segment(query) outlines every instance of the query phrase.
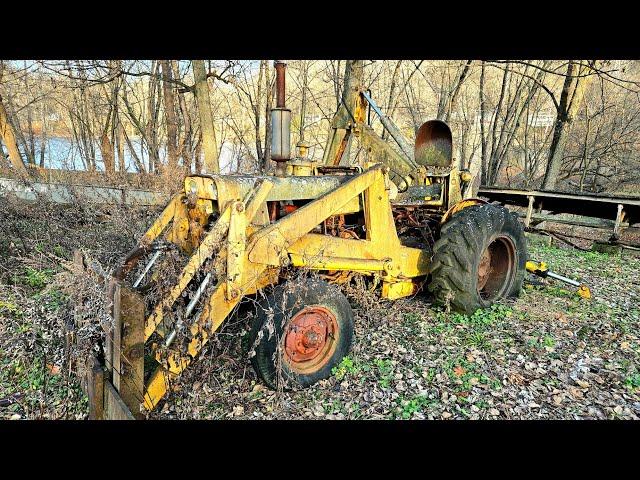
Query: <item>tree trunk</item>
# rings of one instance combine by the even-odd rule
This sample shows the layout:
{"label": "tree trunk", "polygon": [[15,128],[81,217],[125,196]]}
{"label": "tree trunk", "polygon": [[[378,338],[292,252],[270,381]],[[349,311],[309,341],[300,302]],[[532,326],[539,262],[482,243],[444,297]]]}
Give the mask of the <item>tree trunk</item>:
{"label": "tree trunk", "polygon": [[175,174],[178,162],[177,143],[177,123],[175,109],[175,101],[172,83],[173,75],[170,61],[161,59],[160,63],[162,71],[162,82],[164,101],[165,118],[167,134],[167,155],[168,159],[166,171],[169,174]]}
{"label": "tree trunk", "polygon": [[[592,79],[594,75],[584,77],[572,78],[576,69],[574,61],[569,61],[566,76],[557,110],[557,114],[553,137],[550,148],[549,158],[542,185],[542,189],[549,190],[554,189],[556,186],[571,123],[581,104],[584,94],[586,88]],[[592,69],[589,67],[578,69],[578,73],[587,73]]]}
{"label": "tree trunk", "polygon": [[[390,117],[392,116],[392,111],[395,98],[395,94],[398,76],[403,60],[398,60],[393,71],[390,84],[386,110],[386,114]],[[387,130],[383,128],[381,139],[385,140],[389,137]]]}
{"label": "tree trunk", "polygon": [[126,172],[125,151],[124,128],[121,121],[119,111],[116,106],[116,110],[114,120],[116,122],[114,134],[115,144],[117,149],[118,157],[118,168],[120,172]]}
{"label": "tree trunk", "polygon": [[[183,158],[183,163],[187,171],[191,172],[193,160],[193,152],[192,135],[191,120],[184,96],[184,94],[178,94],[178,102],[181,116],[184,126],[184,131],[181,139],[179,142],[179,155]],[[177,62],[173,62],[173,68],[174,78],[179,79],[179,71]]]}
{"label": "tree trunk", "polygon": [[27,174],[26,168],[18,147],[13,129],[9,121],[7,111],[0,95],[0,136],[4,142],[7,148],[10,162],[16,170],[23,174]]}
{"label": "tree trunk", "polygon": [[21,128],[21,125],[18,117],[10,93],[6,99],[5,112],[7,121],[11,126],[16,144],[22,146],[25,157],[28,164],[35,164],[35,160],[31,155],[31,151]]}
{"label": "tree trunk", "polygon": [[307,99],[308,77],[308,72],[309,64],[307,60],[301,61],[302,84],[301,101],[300,116],[299,137],[299,141],[304,141],[305,120],[307,107]]}
{"label": "tree trunk", "polygon": [[472,61],[473,60],[467,60],[458,78],[456,83],[453,88],[450,92],[448,96],[447,107],[445,113],[444,121],[449,122],[450,117],[456,102],[458,96],[462,86],[468,74]]}
{"label": "tree trunk", "polygon": [[157,123],[160,100],[155,98],[160,96],[160,90],[158,87],[158,83],[157,75],[159,67],[157,62],[153,60],[152,67],[152,75],[149,80],[149,94],[146,106],[149,120],[146,123],[146,139],[149,152],[148,167],[148,173],[155,173],[159,164],[159,153],[157,137]]}
{"label": "tree trunk", "polygon": [[204,150],[204,166],[206,172],[218,174],[220,170],[218,160],[218,151],[209,96],[209,90],[206,73],[203,60],[192,60],[195,83],[195,95],[198,108],[202,138],[202,147]]}
{"label": "tree trunk", "polygon": [[261,130],[261,120],[263,113],[261,108],[263,91],[263,80],[265,75],[265,71],[267,67],[267,60],[261,60],[260,63],[257,82],[257,90],[255,102],[253,106],[255,120],[254,124],[255,132],[255,136],[256,156],[258,161],[262,163],[264,169],[268,165],[264,161],[264,152],[262,147]]}
{"label": "tree trunk", "polygon": [[271,112],[273,100],[273,96],[275,84],[272,85],[270,70],[267,62],[265,70],[265,92],[266,96],[265,109],[265,141],[263,163],[263,169],[266,170],[270,163],[271,159],[272,127],[271,120]]}
{"label": "tree trunk", "polygon": [[4,152],[4,148],[2,146],[2,142],[0,142],[0,167],[3,168],[10,168],[10,164],[9,160],[5,154]]}
{"label": "tree trunk", "polygon": [[194,151],[195,167],[196,173],[200,174],[202,171],[202,136],[201,131],[198,131],[198,135],[196,139],[196,143]]}
{"label": "tree trunk", "polygon": [[101,154],[105,169],[105,173],[108,175],[115,173],[115,161],[114,146],[107,132],[109,130],[105,129],[102,134],[100,140],[100,144]]}
{"label": "tree trunk", "polygon": [[[25,152],[26,152],[28,161],[35,166],[35,138],[33,124],[33,111],[32,107],[31,102],[27,100],[26,112],[27,114],[27,123],[28,143],[25,143]],[[29,76],[25,74],[23,77],[25,92],[29,93],[29,87],[28,78]],[[27,65],[26,60],[24,64],[26,70]],[[15,117],[17,122],[17,114]]]}
{"label": "tree trunk", "polygon": [[487,174],[488,176],[487,167],[487,141],[486,139],[484,121],[485,123],[486,108],[484,92],[485,78],[485,62],[482,60],[479,87],[479,97],[480,119],[481,141],[481,184],[487,184]]}
{"label": "tree trunk", "polygon": [[560,167],[567,135],[569,122],[568,109],[569,98],[571,89],[574,82],[573,76],[574,68],[574,61],[569,61],[559,104],[557,110],[557,115],[554,127],[554,131],[549,153],[549,158],[542,185],[542,189],[552,189],[555,187]]}
{"label": "tree trunk", "polygon": [[46,102],[42,107],[41,124],[40,147],[40,159],[39,166],[44,169],[45,166],[45,153],[47,141],[47,135]]}

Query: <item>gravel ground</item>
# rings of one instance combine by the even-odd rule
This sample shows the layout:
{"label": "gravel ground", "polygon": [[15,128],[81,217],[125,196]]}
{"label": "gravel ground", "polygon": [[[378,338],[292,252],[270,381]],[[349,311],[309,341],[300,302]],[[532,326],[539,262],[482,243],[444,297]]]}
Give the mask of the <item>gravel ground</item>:
{"label": "gravel ground", "polygon": [[[347,419],[636,419],[640,414],[640,340],[640,258],[622,257],[534,244],[530,246],[531,258],[547,261],[551,269],[589,284],[593,300],[580,299],[571,288],[552,282],[526,286],[521,297],[467,317],[434,309],[425,295],[393,302],[384,301],[354,286],[347,290],[356,318],[356,335],[352,350],[331,377],[305,390],[279,393],[268,390],[258,380],[242,347],[252,314],[250,307],[229,321],[179,381],[177,388],[151,418]],[[85,418],[87,403],[64,362],[62,323],[70,311],[59,285],[60,259],[70,258],[74,247],[84,247],[106,266],[113,266],[155,216],[155,212],[68,209],[65,213],[54,207],[33,209],[8,204],[0,205],[0,382],[0,418]]]}

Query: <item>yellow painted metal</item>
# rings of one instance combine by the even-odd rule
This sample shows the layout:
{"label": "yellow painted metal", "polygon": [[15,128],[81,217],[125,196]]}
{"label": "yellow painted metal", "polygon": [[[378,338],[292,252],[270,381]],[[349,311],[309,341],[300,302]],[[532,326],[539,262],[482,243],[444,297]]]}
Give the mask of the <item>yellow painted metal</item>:
{"label": "yellow painted metal", "polygon": [[448,193],[447,203],[445,208],[447,208],[458,203],[462,200],[462,193],[460,183],[461,183],[460,174],[459,170],[454,166],[450,171],[448,175],[447,180],[445,185]]}
{"label": "yellow painted metal", "polygon": [[[420,249],[401,246],[394,250],[390,251],[386,249],[384,244],[367,240],[347,239],[311,233],[304,236],[297,241],[287,250],[294,266],[314,269],[368,271],[382,271],[388,268],[387,273],[394,275],[398,271],[400,276],[411,278],[426,275],[428,271],[429,258],[425,251]],[[388,235],[396,235],[394,229]],[[401,268],[394,268],[395,264]],[[388,267],[383,263],[389,263]]]}
{"label": "yellow painted metal", "polygon": [[246,216],[250,223],[253,221],[260,211],[265,210],[265,204],[267,197],[274,185],[273,183],[267,180],[262,180],[254,191],[252,191],[245,203],[246,209]]}
{"label": "yellow painted metal", "polygon": [[[338,270],[364,272],[368,272],[372,273],[378,271],[384,271],[387,264],[387,260],[382,260],[366,259],[354,257],[330,257],[322,255],[314,256],[301,255],[294,253],[290,253],[291,265],[295,267],[319,270]],[[358,254],[357,251],[352,253]]]}
{"label": "yellow painted metal", "polygon": [[186,355],[172,348],[166,351],[157,350],[156,358],[163,364],[156,369],[146,388],[144,397],[145,401],[144,405],[147,410],[152,410],[166,393],[169,386],[169,379],[183,372],[194,359],[208,341],[211,334],[215,332],[229,315],[239,302],[242,296],[254,293],[260,289],[277,282],[278,278],[278,269],[273,269],[263,265],[251,264],[245,257],[245,267],[242,273],[242,281],[238,296],[232,299],[227,294],[227,282],[220,282],[209,298],[200,316],[190,327],[191,339],[187,347]]}
{"label": "yellow painted metal", "polygon": [[[205,261],[211,257],[229,230],[231,218],[232,207],[239,208],[246,209],[246,213],[240,217],[235,217],[237,222],[242,222],[241,227],[234,225],[234,236],[239,231],[246,231],[247,218],[252,219],[263,204],[272,186],[271,182],[266,181],[261,183],[250,198],[249,204],[246,208],[242,202],[231,204],[223,211],[220,217],[198,246],[181,273],[178,283],[172,288],[167,297],[158,304],[151,315],[147,319],[145,326],[145,341],[149,338],[162,320],[165,310],[171,308],[195,275],[201,268]],[[178,217],[174,221],[179,223],[186,219],[186,214],[180,210],[176,211],[184,217]]]}
{"label": "yellow painted metal", "polygon": [[418,286],[417,284],[411,281],[404,281],[390,282],[384,281],[382,288],[382,297],[391,300],[393,300],[405,297],[410,296],[416,293]]}
{"label": "yellow painted metal", "polygon": [[235,299],[240,295],[240,280],[241,282],[245,256],[246,240],[247,218],[245,214],[245,207],[243,202],[234,202],[231,207],[231,217],[229,229],[226,242],[227,246],[226,280],[227,284],[226,292],[228,300]]}
{"label": "yellow painted metal", "polygon": [[[526,270],[529,272],[542,277],[547,277],[550,272],[548,266],[545,262],[536,262],[529,260],[526,263]],[[585,299],[591,299],[591,292],[589,287],[584,284],[580,284],[576,292],[579,296]],[[564,281],[556,277],[551,277],[562,281]],[[574,285],[578,283],[575,281]],[[568,280],[563,280],[566,282]]]}
{"label": "yellow painted metal", "polygon": [[156,220],[143,236],[140,241],[140,246],[148,246],[161,234],[174,217],[176,213],[176,206],[181,204],[185,197],[181,193],[173,197]]}
{"label": "yellow painted metal", "polygon": [[192,339],[187,348],[188,354],[183,354],[174,349],[156,349],[156,358],[162,364],[154,373],[146,389],[144,406],[149,410],[153,409],[167,391],[170,378],[181,373],[191,362],[208,340],[210,334],[216,331],[244,295],[255,293],[259,289],[276,282],[278,269],[269,269],[264,265],[249,265],[245,252],[247,224],[261,209],[272,186],[272,182],[264,181],[248,196],[248,206],[240,201],[229,203],[223,214],[197,249],[197,253],[192,256],[179,281],[166,300],[158,306],[146,324],[152,334],[162,317],[163,309],[172,304],[193,277],[193,274],[212,253],[212,249],[221,237],[221,232],[228,232],[226,246],[220,250],[219,257],[227,259],[227,280],[219,283],[209,298],[201,314],[190,328]]}
{"label": "yellow painted metal", "polygon": [[171,379],[176,377],[176,375],[161,367],[160,367],[155,370],[146,386],[143,401],[143,407],[148,411],[152,411],[164,396],[168,390]]}
{"label": "yellow painted metal", "polygon": [[372,128],[365,124],[359,124],[355,130],[356,134],[360,139],[362,146],[370,159],[373,159],[386,165],[395,173],[401,175],[405,182],[409,185],[418,184],[422,183],[423,177],[420,173],[424,170],[419,170],[412,168],[404,157],[391,147],[388,143],[378,136]]}
{"label": "yellow painted metal", "polygon": [[[287,265],[329,271],[358,272],[380,276],[383,280],[382,296],[393,300],[416,293],[419,278],[427,275],[429,259],[423,250],[402,246],[396,232],[387,185],[386,170],[380,164],[374,166],[275,222],[263,227],[252,223],[254,216],[265,210],[267,196],[273,185],[268,181],[259,181],[242,202],[228,193],[225,207],[217,221],[195,250],[176,285],[146,321],[145,339],[149,338],[163,318],[163,312],[168,310],[219,245],[216,267],[217,283],[204,303],[202,310],[190,326],[190,339],[185,352],[178,348],[156,348],[156,357],[161,364],[148,383],[145,396],[145,407],[150,410],[157,404],[167,391],[170,378],[181,373],[193,360],[242,298],[278,281],[279,268]],[[366,239],[348,239],[311,233],[329,217],[344,210],[349,204],[354,211],[363,211],[366,225]],[[207,178],[196,177],[194,181],[185,183],[188,195],[199,196],[212,187]],[[176,223],[190,215],[178,208]],[[220,178],[217,184],[218,194],[226,188]],[[191,198],[186,198],[192,206],[198,203]]]}
{"label": "yellow painted metal", "polygon": [[578,295],[583,298],[586,299],[590,299],[591,297],[591,292],[589,287],[585,285],[580,285],[580,286],[577,291]]}
{"label": "yellow painted metal", "polygon": [[227,207],[218,220],[205,237],[194,253],[190,258],[183,270],[177,284],[171,290],[167,297],[158,304],[151,315],[147,319],[145,325],[145,341],[151,336],[162,319],[164,310],[171,308],[194,276],[200,269],[206,260],[211,257],[215,249],[219,244],[228,230],[229,226],[231,208]]}
{"label": "yellow painted metal", "polygon": [[189,219],[186,201],[182,201],[175,203],[173,222],[171,227],[166,236],[166,240],[177,245],[183,250],[188,253],[191,253],[192,249],[189,243]]}
{"label": "yellow painted metal", "polygon": [[443,225],[449,220],[452,215],[470,206],[488,203],[484,200],[476,198],[469,198],[458,202],[451,206],[442,217],[440,223]]}
{"label": "yellow painted metal", "polygon": [[[377,179],[385,189],[381,166],[376,166],[344,183],[333,191],[323,195],[314,201],[307,204],[276,222],[255,233],[250,239],[248,249],[250,262],[276,266],[282,265],[283,260],[287,265],[286,248],[313,229],[344,206],[354,197],[366,190]],[[390,205],[386,204],[390,216],[391,214]]]}

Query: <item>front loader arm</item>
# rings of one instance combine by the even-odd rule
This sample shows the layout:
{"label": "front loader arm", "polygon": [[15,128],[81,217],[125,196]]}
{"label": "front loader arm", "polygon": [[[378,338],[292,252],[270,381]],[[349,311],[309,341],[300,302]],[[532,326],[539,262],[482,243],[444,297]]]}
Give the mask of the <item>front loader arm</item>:
{"label": "front loader arm", "polygon": [[[207,300],[201,313],[190,326],[190,337],[186,350],[160,347],[156,351],[156,358],[161,364],[150,380],[145,395],[145,408],[152,409],[167,391],[171,377],[179,374],[188,366],[243,297],[278,281],[279,268],[289,265],[318,269],[331,269],[367,272],[379,272],[384,277],[383,296],[393,298],[412,294],[418,286],[410,279],[426,275],[429,260],[421,249],[402,247],[396,232],[385,183],[384,166],[377,165],[347,181],[275,222],[261,228],[250,226],[251,220],[267,197],[268,187],[261,186],[247,206],[241,201],[230,202],[219,222],[228,222],[228,227],[219,227],[216,223],[208,235],[217,230],[229,232],[217,256],[226,267],[213,291]],[[367,239],[358,240],[339,238],[309,233],[331,216],[347,209],[362,197]],[[152,316],[154,322],[147,322],[148,331],[159,322],[160,315],[175,299],[173,293]],[[200,266],[200,248],[189,261]],[[189,275],[189,265],[183,274]]]}

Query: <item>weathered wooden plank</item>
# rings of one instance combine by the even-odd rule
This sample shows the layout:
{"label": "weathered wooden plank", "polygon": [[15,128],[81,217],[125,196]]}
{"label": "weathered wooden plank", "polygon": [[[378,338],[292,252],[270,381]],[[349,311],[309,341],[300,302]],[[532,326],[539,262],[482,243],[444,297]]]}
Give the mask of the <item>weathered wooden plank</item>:
{"label": "weathered wooden plank", "polygon": [[135,420],[135,418],[114,387],[109,381],[104,383],[104,418],[111,420]]}
{"label": "weathered wooden plank", "polygon": [[112,384],[117,391],[120,391],[121,385],[121,371],[122,373],[121,362],[122,326],[123,324],[121,310],[121,286],[118,282],[114,282],[113,287],[113,309],[112,311],[114,323],[113,325],[111,345],[110,347],[111,353],[112,379]]}
{"label": "weathered wooden plank", "polygon": [[119,291],[119,303],[120,333],[119,343],[120,353],[120,372],[118,389],[120,396],[136,418],[141,418],[140,407],[144,393],[144,350],[145,306],[143,298],[135,292],[121,285]]}
{"label": "weathered wooden plank", "polygon": [[98,420],[103,419],[104,413],[104,371],[103,367],[94,355],[89,358],[86,385],[86,391],[89,401],[89,420]]}
{"label": "weathered wooden plank", "polygon": [[[615,224],[613,220],[602,219],[593,217],[564,217],[555,215],[539,214],[531,214],[530,219],[530,224],[534,224],[542,222],[552,222],[556,223],[595,228],[609,229],[610,230],[614,228]],[[527,213],[519,212],[518,215],[521,218],[526,218]],[[629,223],[621,223],[621,227],[628,227]]]}
{"label": "weathered wooden plank", "polygon": [[[105,332],[104,352],[105,358],[105,366],[109,375],[109,378],[112,379],[113,365],[113,353],[114,327],[113,325],[102,325]],[[118,284],[117,280],[110,276],[106,289],[107,301],[111,302],[111,312],[112,318],[115,318],[115,290]]]}

